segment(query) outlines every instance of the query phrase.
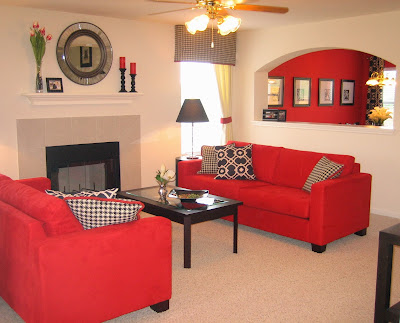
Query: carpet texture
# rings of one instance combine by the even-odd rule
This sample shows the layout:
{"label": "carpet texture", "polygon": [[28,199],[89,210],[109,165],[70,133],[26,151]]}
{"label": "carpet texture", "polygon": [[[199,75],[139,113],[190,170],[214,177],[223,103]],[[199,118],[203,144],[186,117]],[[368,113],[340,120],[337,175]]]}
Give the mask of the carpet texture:
{"label": "carpet texture", "polygon": [[[183,225],[173,223],[173,287],[169,310],[162,313],[155,313],[149,307],[108,321],[113,323],[138,322],[186,322],[354,322],[373,322],[374,311],[379,231],[400,222],[399,219],[375,215],[371,215],[371,224],[365,237],[352,235],[329,244],[325,253],[319,254],[312,252],[310,244],[239,225],[238,255],[232,253],[233,228],[231,222],[220,220],[193,225],[192,230],[192,269],[183,269]],[[392,281],[392,304],[400,301],[400,248],[395,246]],[[23,322],[17,314],[0,298],[0,323]]]}

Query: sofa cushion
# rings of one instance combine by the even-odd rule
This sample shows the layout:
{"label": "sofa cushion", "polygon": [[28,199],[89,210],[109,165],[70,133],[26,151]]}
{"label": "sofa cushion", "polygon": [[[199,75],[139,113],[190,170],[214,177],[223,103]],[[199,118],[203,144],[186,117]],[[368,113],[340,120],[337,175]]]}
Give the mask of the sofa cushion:
{"label": "sofa cushion", "polygon": [[308,192],[311,192],[311,188],[313,184],[322,181],[339,177],[343,170],[344,165],[336,163],[330,160],[324,156],[317,163],[308,177],[302,189]]}
{"label": "sofa cushion", "polygon": [[354,164],[354,156],[331,154],[326,154],[314,152],[304,151],[282,148],[276,167],[272,183],[278,185],[297,188],[301,189],[305,183],[312,170],[319,160],[324,156],[333,161],[344,165],[342,175],[345,176],[352,173]]}
{"label": "sofa cushion", "polygon": [[252,144],[242,147],[216,147],[215,149],[217,153],[218,167],[218,173],[215,179],[227,179],[250,180],[254,180],[255,178],[252,161]]}
{"label": "sofa cushion", "polygon": [[234,147],[234,143],[226,146],[209,146],[203,145],[201,148],[202,162],[200,171],[198,171],[198,174],[217,174],[218,170],[218,166],[217,155],[215,148],[216,147]]}
{"label": "sofa cushion", "polygon": [[310,202],[310,194],[300,189],[280,186],[269,184],[264,184],[266,185],[255,187],[244,187],[240,189],[239,196],[244,205],[277,213],[279,213],[306,219],[309,218]]}
{"label": "sofa cushion", "polygon": [[65,201],[59,199],[41,192],[34,188],[14,181],[0,181],[0,199],[39,221],[43,222],[44,229],[47,235],[52,236],[84,230],[79,222],[74,216]]}
{"label": "sofa cushion", "polygon": [[93,197],[67,197],[65,200],[75,216],[83,226],[85,230],[104,226],[129,222],[139,219],[139,213],[145,207],[142,203],[137,201],[125,199],[112,199]]}

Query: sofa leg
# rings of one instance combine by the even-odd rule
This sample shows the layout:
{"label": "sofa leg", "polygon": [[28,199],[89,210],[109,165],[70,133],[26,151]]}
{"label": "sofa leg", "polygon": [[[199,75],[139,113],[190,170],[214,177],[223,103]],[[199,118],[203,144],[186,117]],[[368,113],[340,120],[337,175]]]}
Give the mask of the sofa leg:
{"label": "sofa leg", "polygon": [[168,300],[161,302],[150,306],[151,309],[158,313],[163,312],[169,309],[169,300]]}
{"label": "sofa leg", "polygon": [[357,235],[360,236],[365,236],[367,232],[367,228],[366,228],[364,229],[363,229],[354,233]]}
{"label": "sofa leg", "polygon": [[312,250],[313,252],[322,253],[326,250],[326,246],[328,245],[322,245],[322,246],[314,244],[310,244],[312,245]]}

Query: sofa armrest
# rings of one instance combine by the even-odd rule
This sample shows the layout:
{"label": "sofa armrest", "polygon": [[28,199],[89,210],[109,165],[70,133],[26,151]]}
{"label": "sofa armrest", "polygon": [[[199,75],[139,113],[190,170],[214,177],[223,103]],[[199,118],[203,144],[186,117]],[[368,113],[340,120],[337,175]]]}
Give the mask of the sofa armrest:
{"label": "sofa armrest", "polygon": [[[180,179],[186,176],[195,175],[196,175],[199,170],[200,172],[202,160],[200,159],[196,159],[194,160],[190,160],[180,161],[178,164],[178,179],[180,182]],[[178,185],[180,185],[179,182]]]}
{"label": "sofa armrest", "polygon": [[369,226],[371,192],[371,182],[372,178],[370,174],[362,173],[358,173],[335,179],[319,182],[312,185],[310,201],[310,242],[322,246],[332,241],[364,229]]}
{"label": "sofa armrest", "polygon": [[47,189],[51,189],[51,180],[45,177],[37,177],[35,178],[30,178],[26,179],[16,180],[18,182],[29,186],[43,192]]}
{"label": "sofa armrest", "polygon": [[97,228],[50,238],[38,244],[37,249],[35,263],[38,269],[38,289],[41,295],[37,305],[40,309],[41,322],[69,321],[100,322],[142,308],[171,299],[172,282],[171,225],[170,220],[160,217],[150,217],[127,223]]}

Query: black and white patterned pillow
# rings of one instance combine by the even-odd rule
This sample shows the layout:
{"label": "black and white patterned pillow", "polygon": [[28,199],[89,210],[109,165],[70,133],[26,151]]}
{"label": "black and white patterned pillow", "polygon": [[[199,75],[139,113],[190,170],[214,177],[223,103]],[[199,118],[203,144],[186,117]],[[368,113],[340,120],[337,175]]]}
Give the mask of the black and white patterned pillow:
{"label": "black and white patterned pillow", "polygon": [[100,191],[88,190],[84,190],[81,192],[79,193],[83,194],[81,196],[91,197],[95,197],[111,199],[115,198],[119,189],[117,188],[110,188],[112,189],[108,189]]}
{"label": "black and white patterned pillow", "polygon": [[45,190],[46,193],[50,195],[52,195],[58,198],[63,199],[69,197],[77,197],[84,196],[80,193],[82,192],[72,193],[65,193],[60,191],[52,190]]}
{"label": "black and white patterned pillow", "polygon": [[60,191],[52,190],[44,190],[47,194],[55,196],[61,199],[64,199],[68,197],[91,197],[91,196],[95,197],[106,198],[111,199],[116,197],[118,190],[118,188],[111,188],[113,189],[108,189],[100,191],[93,191],[89,190],[73,193],[65,193]]}
{"label": "black and white patterned pillow", "polygon": [[218,163],[217,158],[216,147],[233,147],[236,145],[234,144],[228,144],[230,145],[222,146],[211,146],[203,145],[201,148],[202,162],[200,171],[198,171],[198,174],[217,174],[218,172]]}
{"label": "black and white patterned pillow", "polygon": [[92,197],[67,197],[65,199],[72,212],[85,229],[90,229],[110,225],[129,222],[139,219],[139,213],[145,207],[142,203],[137,201],[124,199],[111,199]]}
{"label": "black and white patterned pillow", "polygon": [[252,144],[242,147],[216,147],[217,156],[218,164],[218,171],[217,175],[214,179],[225,179],[248,180],[254,180],[256,179],[253,168],[252,159]]}
{"label": "black and white patterned pillow", "polygon": [[308,192],[311,192],[311,186],[315,183],[322,181],[339,177],[343,171],[344,165],[336,163],[323,156],[314,167],[312,171],[308,177],[302,189]]}

